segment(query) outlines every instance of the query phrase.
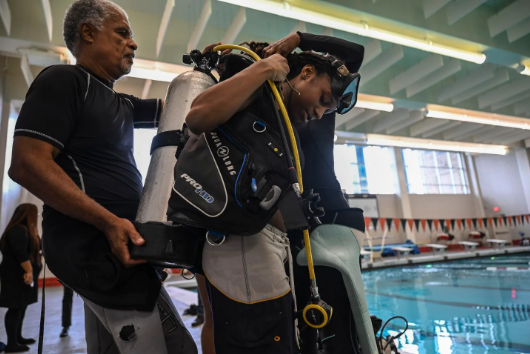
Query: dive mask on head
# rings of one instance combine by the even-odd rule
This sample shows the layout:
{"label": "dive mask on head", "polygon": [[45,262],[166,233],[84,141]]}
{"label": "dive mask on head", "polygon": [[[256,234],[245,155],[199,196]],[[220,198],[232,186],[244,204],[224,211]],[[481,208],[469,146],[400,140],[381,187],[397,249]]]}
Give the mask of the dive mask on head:
{"label": "dive mask on head", "polygon": [[360,74],[356,73],[351,73],[342,62],[338,60],[334,60],[332,64],[336,69],[336,73],[331,80],[331,91],[333,96],[337,98],[337,107],[327,112],[327,113],[336,112],[341,115],[350,111],[355,105],[357,101],[358,88],[360,80]]}

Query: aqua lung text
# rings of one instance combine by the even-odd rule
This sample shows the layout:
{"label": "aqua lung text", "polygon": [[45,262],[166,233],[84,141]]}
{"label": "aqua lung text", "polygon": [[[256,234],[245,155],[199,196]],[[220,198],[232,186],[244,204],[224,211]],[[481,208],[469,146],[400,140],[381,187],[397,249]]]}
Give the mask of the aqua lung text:
{"label": "aqua lung text", "polygon": [[210,132],[212,138],[217,148],[217,154],[224,162],[226,167],[230,174],[231,175],[235,175],[238,173],[234,170],[234,166],[233,166],[231,161],[230,160],[229,151],[228,147],[224,146],[219,138],[217,134],[217,132]]}

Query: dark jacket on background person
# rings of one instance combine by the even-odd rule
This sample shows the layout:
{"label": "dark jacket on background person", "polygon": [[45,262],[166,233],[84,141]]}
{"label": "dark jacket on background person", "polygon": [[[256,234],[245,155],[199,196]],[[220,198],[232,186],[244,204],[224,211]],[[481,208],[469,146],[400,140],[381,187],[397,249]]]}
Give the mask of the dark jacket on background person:
{"label": "dark jacket on background person", "polygon": [[2,254],[3,258],[0,267],[0,281],[1,285],[0,294],[0,307],[14,308],[27,306],[38,301],[38,279],[42,265],[36,262],[32,261],[34,285],[32,287],[24,283],[24,270],[21,266],[21,263],[30,260],[30,236],[28,231],[25,226],[19,225],[15,225],[3,236],[7,238],[6,248]]}

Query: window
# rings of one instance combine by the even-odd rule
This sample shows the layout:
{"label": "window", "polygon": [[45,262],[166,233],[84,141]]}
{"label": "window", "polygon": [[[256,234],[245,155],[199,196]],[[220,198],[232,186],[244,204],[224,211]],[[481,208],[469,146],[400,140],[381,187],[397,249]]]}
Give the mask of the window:
{"label": "window", "polygon": [[137,167],[140,172],[142,176],[142,183],[145,184],[145,179],[147,174],[150,161],[151,158],[150,153],[151,144],[152,140],[157,133],[157,129],[135,129],[134,132],[134,152],[133,152]]}
{"label": "window", "polygon": [[395,160],[393,154],[393,150],[386,147],[346,145],[335,145],[334,154],[335,172],[342,189],[346,190],[347,194],[394,194],[397,190],[397,185],[395,175]]}
{"label": "window", "polygon": [[403,149],[403,157],[409,194],[470,194],[469,185],[467,179],[467,174],[461,153],[450,152],[434,151]]}

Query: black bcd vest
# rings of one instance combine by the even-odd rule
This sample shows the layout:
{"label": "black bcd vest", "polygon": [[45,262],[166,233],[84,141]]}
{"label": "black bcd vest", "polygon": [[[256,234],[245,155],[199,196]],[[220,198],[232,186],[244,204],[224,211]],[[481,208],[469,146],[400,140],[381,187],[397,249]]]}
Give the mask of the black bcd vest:
{"label": "black bcd vest", "polygon": [[[280,132],[279,123],[275,113],[276,108],[266,83],[260,89],[260,95],[245,109],[237,113],[227,122],[210,131],[198,135],[190,134],[190,138],[181,152],[174,170],[175,181],[169,202],[168,219],[183,224],[204,228],[210,231],[226,234],[247,235],[255,234],[262,230],[278,209],[278,205],[288,193],[292,198],[293,192],[289,182],[286,151]],[[240,55],[234,54],[225,59],[221,73],[221,82],[250,65],[252,61]],[[298,203],[291,203],[290,208],[299,208]]]}

